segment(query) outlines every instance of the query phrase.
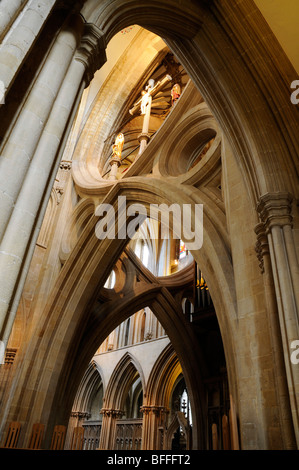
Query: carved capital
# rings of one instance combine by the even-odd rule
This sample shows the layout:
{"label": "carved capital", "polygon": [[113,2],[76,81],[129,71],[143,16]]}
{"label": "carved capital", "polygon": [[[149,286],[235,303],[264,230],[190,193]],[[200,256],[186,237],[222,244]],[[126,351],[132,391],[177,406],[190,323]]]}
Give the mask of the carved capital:
{"label": "carved capital", "polygon": [[106,408],[102,408],[100,412],[104,417],[110,417],[114,419],[121,419],[124,414],[124,413],[122,410],[118,409]]}
{"label": "carved capital", "polygon": [[286,225],[292,225],[293,218],[291,214],[293,198],[291,194],[282,192],[275,193],[268,193],[261,197],[259,202],[257,206],[257,210],[259,214],[261,222],[265,225],[264,226],[267,234],[271,230],[273,226],[277,226],[282,227]]}
{"label": "carved capital", "polygon": [[141,133],[141,134],[137,136],[139,137],[137,137],[139,142],[142,142],[140,141],[144,140],[148,143],[151,137],[151,135],[147,133]]}
{"label": "carved capital", "polygon": [[91,414],[87,412],[79,411],[72,411],[71,413],[71,417],[76,418],[79,420],[87,419],[90,418]]}
{"label": "carved capital", "polygon": [[81,42],[76,52],[75,57],[76,60],[84,64],[86,70],[85,74],[86,86],[88,86],[93,77],[95,72],[106,62],[106,42],[104,34],[98,27],[93,24],[89,23],[85,23],[84,28],[84,32],[82,37]]}
{"label": "carved capital", "polygon": [[112,156],[109,162],[109,163],[111,166],[115,164],[119,167],[121,164],[121,160],[120,158],[116,156]]}
{"label": "carved capital", "polygon": [[145,405],[140,408],[140,409],[143,414],[147,414],[152,413],[159,417],[164,413],[166,414],[169,413],[169,409],[163,406],[153,405]]}
{"label": "carved capital", "polygon": [[150,413],[151,409],[151,406],[142,406],[140,409],[141,412],[146,415]]}

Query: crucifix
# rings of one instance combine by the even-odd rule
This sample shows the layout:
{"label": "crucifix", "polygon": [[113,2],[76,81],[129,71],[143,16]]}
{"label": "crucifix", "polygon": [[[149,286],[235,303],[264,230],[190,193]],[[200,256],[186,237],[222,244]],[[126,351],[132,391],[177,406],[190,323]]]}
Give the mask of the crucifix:
{"label": "crucifix", "polygon": [[151,112],[151,106],[153,97],[158,93],[165,84],[165,83],[173,79],[170,75],[166,75],[163,79],[155,84],[155,81],[152,79],[149,80],[147,85],[142,92],[142,96],[133,106],[129,111],[132,116],[140,110],[140,114],[144,116],[143,121],[142,133],[138,137],[140,145],[138,156],[142,153],[146,146],[150,138],[149,131],[149,124]]}

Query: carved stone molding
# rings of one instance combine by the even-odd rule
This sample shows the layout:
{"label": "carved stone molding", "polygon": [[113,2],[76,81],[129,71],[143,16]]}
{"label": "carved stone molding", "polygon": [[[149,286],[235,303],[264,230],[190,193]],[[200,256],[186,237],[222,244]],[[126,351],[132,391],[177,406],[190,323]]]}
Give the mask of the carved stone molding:
{"label": "carved stone molding", "polygon": [[164,412],[165,414],[169,413],[169,409],[163,406],[153,405],[145,405],[140,408],[140,409],[143,414],[147,414],[152,413],[156,415],[158,417],[162,415]]}
{"label": "carved stone molding", "polygon": [[7,348],[5,354],[5,364],[11,366],[13,364],[17,351],[17,349],[15,348]]}
{"label": "carved stone molding", "polygon": [[264,256],[265,254],[269,254],[269,246],[266,231],[265,233],[265,228],[263,223],[259,223],[255,228],[255,232],[257,236],[257,241],[255,247],[256,254],[259,261],[259,266],[261,270],[262,273],[264,273]]}
{"label": "carved stone molding", "polygon": [[292,205],[293,197],[290,193],[284,192],[279,192],[275,193],[268,193],[262,196],[258,204],[257,209],[261,221],[264,225],[266,233],[270,231],[273,226],[278,226],[282,227],[286,225],[292,225],[293,218],[291,214]]}
{"label": "carved stone molding", "polygon": [[122,410],[118,409],[114,409],[102,408],[100,412],[103,416],[107,417],[111,417],[115,419],[120,419],[124,414],[124,412]]}
{"label": "carved stone molding", "polygon": [[90,23],[85,23],[84,28],[84,32],[82,37],[81,42],[76,52],[75,57],[76,60],[84,64],[86,70],[85,74],[86,86],[88,86],[93,77],[95,72],[107,61],[105,49],[106,49],[106,42],[104,34],[98,27]]}
{"label": "carved stone molding", "polygon": [[148,341],[152,339],[153,337],[153,333],[150,331],[149,331],[145,334],[144,339],[146,341]]}
{"label": "carved stone molding", "polygon": [[279,192],[275,193],[268,193],[262,196],[257,206],[257,211],[261,221],[255,228],[255,232],[257,236],[257,242],[255,248],[259,262],[259,265],[262,273],[264,273],[264,255],[269,253],[269,248],[267,235],[274,226],[282,227],[288,225],[292,226],[293,218],[291,214],[293,197],[290,193],[284,192]]}
{"label": "carved stone molding", "polygon": [[71,169],[72,163],[70,160],[61,160],[60,164],[60,168],[61,170],[65,170],[67,171]]}
{"label": "carved stone molding", "polygon": [[71,413],[71,417],[76,418],[80,420],[86,419],[90,418],[91,414],[89,412],[77,411],[72,411]]}
{"label": "carved stone molding", "polygon": [[55,181],[54,188],[57,194],[57,206],[61,201],[61,197],[63,196],[66,184],[67,179],[72,166],[72,162],[67,160],[62,160],[60,163],[58,175]]}

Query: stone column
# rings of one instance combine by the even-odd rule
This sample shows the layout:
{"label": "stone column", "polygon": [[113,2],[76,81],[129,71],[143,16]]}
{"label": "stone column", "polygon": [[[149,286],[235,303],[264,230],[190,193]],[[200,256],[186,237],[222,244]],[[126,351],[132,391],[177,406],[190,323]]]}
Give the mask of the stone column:
{"label": "stone column", "polygon": [[[21,159],[21,152],[13,153],[14,147],[8,148],[9,158],[3,158],[5,168],[3,174],[3,199],[0,203],[0,212],[2,216],[1,203],[5,204],[8,194],[10,201],[9,210],[4,211],[4,220],[2,220],[3,237],[0,246],[0,340],[6,347],[12,327],[27,272],[24,271],[24,263],[28,269],[32,253],[59,165],[68,133],[84,89],[89,83],[96,69],[104,63],[105,57],[103,34],[97,27],[89,24],[84,26],[84,34],[77,50],[77,30],[81,25],[77,17],[73,21],[74,32],[70,30],[70,26],[58,36],[52,52],[46,61],[40,79],[29,96],[29,110],[25,108],[13,132],[15,145],[20,139],[23,154]],[[44,93],[53,87],[58,90],[54,93]],[[13,178],[16,170],[18,177]]]}
{"label": "stone column", "polygon": [[145,405],[140,408],[143,413],[142,440],[142,450],[163,450],[164,444],[163,444],[166,421],[169,411],[166,407],[162,406],[152,405]]}
{"label": "stone column", "polygon": [[64,449],[66,450],[70,449],[73,433],[75,428],[79,426],[82,426],[83,421],[89,418],[90,417],[90,413],[81,411],[72,411],[70,417],[68,425],[67,433],[65,441]]}
{"label": "stone column", "polygon": [[3,36],[5,35],[8,30],[10,26],[28,2],[28,0],[1,0],[1,4],[0,27],[0,40],[2,41]]}
{"label": "stone column", "polygon": [[[1,0],[0,33],[0,37],[5,34],[7,29],[11,26],[9,33],[3,40],[0,49],[0,57],[1,77],[6,91],[9,89],[18,71],[22,65],[40,32],[45,22],[51,13],[57,0],[31,0],[30,2],[19,0]],[[18,17],[17,25],[11,24],[12,19]],[[27,3],[29,5],[23,6]]]}
{"label": "stone column", "polygon": [[115,446],[116,426],[117,420],[121,419],[124,413],[122,410],[109,408],[104,408],[100,411],[103,416],[101,432],[100,438],[99,449],[97,450],[113,450]]}
{"label": "stone column", "polygon": [[118,169],[121,164],[121,161],[119,157],[114,156],[114,157],[111,158],[109,162],[111,167],[110,173],[109,176],[109,180],[115,181],[117,178],[117,173]]}
{"label": "stone column", "polygon": [[[290,357],[292,352],[291,347],[292,341],[299,339],[298,304],[298,264],[292,230],[292,217],[291,213],[293,197],[288,193],[277,192],[279,193],[268,193],[261,197],[257,209],[268,240],[270,257],[276,297],[282,343],[285,365],[293,422],[297,443],[299,446],[299,366],[291,363]],[[264,255],[263,259],[265,264],[268,260]],[[271,301],[271,308],[276,308]],[[273,347],[279,347],[277,344]]]}
{"label": "stone column", "polygon": [[29,95],[23,104],[19,117],[5,143],[2,153],[0,163],[0,238],[2,238],[27,172],[34,154],[36,150],[43,131],[50,114],[59,90],[67,72],[77,46],[76,29],[78,25],[74,24],[72,29],[69,22],[60,33],[52,47]]}
{"label": "stone column", "polygon": [[[292,417],[290,407],[290,403],[284,358],[282,340],[276,296],[273,276],[268,239],[263,222],[259,223],[255,229],[257,236],[256,252],[259,260],[264,283],[266,304],[273,352],[273,364],[275,387],[278,400],[278,411],[280,431],[279,436],[277,433],[277,439],[283,442],[283,449],[292,449],[296,448],[295,438],[293,430]],[[279,448],[279,442],[277,442],[277,448]]]}
{"label": "stone column", "polygon": [[152,96],[149,96],[149,101],[146,109],[146,113],[144,116],[142,132],[138,137],[138,138],[140,145],[138,156],[143,152],[147,145],[150,139],[149,128],[149,126],[151,111]]}

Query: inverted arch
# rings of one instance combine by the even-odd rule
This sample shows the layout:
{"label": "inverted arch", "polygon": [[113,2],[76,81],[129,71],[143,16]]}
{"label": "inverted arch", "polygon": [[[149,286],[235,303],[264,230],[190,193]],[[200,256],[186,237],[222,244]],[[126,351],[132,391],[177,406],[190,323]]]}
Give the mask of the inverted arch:
{"label": "inverted arch", "polygon": [[[49,413],[55,419],[55,413],[50,413],[51,405],[55,408],[62,398],[61,392],[64,388],[74,372],[71,366],[76,350],[85,351],[87,337],[94,349],[90,354],[88,361],[98,346],[93,344],[86,326],[99,290],[103,284],[115,261],[120,255],[127,241],[115,239],[98,240],[95,235],[96,218],[92,217],[87,224],[74,250],[70,254],[63,267],[48,303],[40,324],[37,329],[35,339],[27,353],[34,356],[37,351],[44,351],[45,355],[44,360],[45,368],[52,367],[51,363],[55,364],[55,375],[40,374],[38,370],[32,369],[30,373],[31,379],[36,383],[36,395],[31,397],[34,401],[38,399],[39,391],[46,387],[50,394],[42,404],[41,408],[36,407],[34,412],[45,414],[50,421]],[[149,304],[162,325],[166,327],[175,349],[180,356],[181,365],[189,363],[190,357],[196,349],[195,344],[191,345],[188,329],[180,318],[172,296],[158,286],[152,285],[150,289],[146,289],[142,296],[135,292],[137,296],[131,312],[136,311]],[[234,368],[233,354],[232,332],[229,331],[229,323],[226,317],[226,327],[224,331],[224,345],[229,358],[228,362],[230,367]],[[208,262],[206,272],[207,283],[212,284],[220,281],[211,275],[219,272],[219,266],[226,250],[222,251],[216,265],[208,277]],[[105,338],[116,326],[116,317],[109,318],[101,330]],[[146,202],[155,197],[154,188],[149,185],[140,202]],[[184,343],[189,346],[183,351],[179,339],[183,331],[186,336]],[[224,306],[231,294],[231,286],[227,285],[229,297],[218,299]],[[163,318],[164,313],[168,308],[170,312],[175,312],[178,323],[174,326],[174,317],[169,313]],[[229,282],[227,265],[223,272],[225,284]],[[177,193],[177,188],[169,190],[165,189],[168,195]],[[114,253],[114,258],[103,255],[109,251]],[[110,192],[110,197],[117,198],[118,192]],[[200,384],[196,383],[192,388],[200,390]],[[51,392],[53,385],[56,390],[55,397]],[[227,309],[231,309],[235,302],[230,302]],[[205,257],[200,256],[202,263],[206,262]],[[161,293],[153,298],[154,291]],[[58,381],[60,373],[64,379]],[[81,340],[85,346],[80,349]],[[210,248],[214,253],[214,248],[212,244]],[[88,364],[85,363],[82,374]],[[210,267],[215,262],[210,260]],[[123,319],[118,316],[118,323]],[[188,357],[187,349],[191,347]],[[151,191],[151,199],[147,198]],[[191,370],[186,376],[193,374]],[[127,183],[124,188],[130,188]],[[182,201],[188,201],[185,196]],[[62,366],[58,371],[58,364]],[[23,373],[27,375],[25,367]],[[207,231],[207,243],[209,231]],[[67,408],[71,406],[71,401]]]}
{"label": "inverted arch", "polygon": [[[276,46],[277,63],[273,52],[269,52],[271,60],[262,67],[264,55],[269,49],[262,37],[262,30],[269,32],[265,25],[258,31],[250,22],[250,18],[260,19],[252,2],[242,1],[232,5],[225,1],[217,5],[213,1],[210,9],[206,7],[205,23],[199,35],[191,40],[168,39],[171,47],[188,67],[189,73],[204,95],[229,139],[235,155],[250,186],[253,207],[260,195],[270,190],[274,191],[288,188],[296,194],[297,177],[296,160],[298,154],[296,111],[295,107],[284,107],[289,100],[288,78],[293,72],[285,60],[286,72],[279,65],[279,58],[285,58],[280,48]],[[28,378],[32,379],[34,393],[41,393],[50,383],[54,391],[60,374],[59,367],[66,366],[67,359],[76,349],[77,330],[96,298],[97,288],[102,284],[104,275],[121,253],[126,242],[114,241],[104,241],[97,246],[93,241],[94,219],[89,225],[90,232],[81,238],[65,266],[44,312],[45,316],[38,327],[38,336],[33,338],[27,357],[28,363],[38,358],[36,362],[46,365],[41,373],[36,366],[30,372],[24,367],[21,384],[25,384]],[[213,247],[213,263],[207,254],[193,254],[201,262],[201,266],[207,266],[206,276],[211,289],[221,285],[224,305],[233,309],[235,297],[231,291],[233,277],[229,251],[218,234],[219,246],[227,248],[222,254]],[[115,249],[115,259],[111,261],[91,251],[96,247],[102,250]],[[225,56],[214,46],[213,36],[223,40]],[[49,411],[43,403],[36,412],[48,416]],[[31,393],[26,391],[29,403],[40,402]],[[271,93],[274,98],[270,105],[266,99],[267,93]],[[21,397],[23,389],[17,388],[17,401]],[[142,186],[142,180],[137,179],[131,183]],[[238,29],[238,17],[242,18],[242,28]],[[217,233],[215,226],[210,223],[211,232]],[[27,411],[21,410],[20,415],[24,420]],[[270,85],[266,80],[268,76],[273,77]],[[260,128],[267,129],[269,133],[261,133]],[[256,43],[250,37],[250,32],[257,39]],[[73,294],[73,288],[78,293],[77,300]],[[216,76],[221,77],[219,84],[215,80]],[[252,63],[256,67],[252,72],[250,68]],[[223,331],[227,325],[223,322],[221,326]],[[132,18],[128,13],[126,22]],[[167,37],[167,27],[164,20],[164,25]],[[229,331],[225,338],[232,337]],[[19,410],[19,406],[14,406],[13,410]],[[230,301],[224,299],[227,293]],[[286,166],[290,170],[286,176]],[[122,5],[125,13],[125,1]],[[79,262],[79,253],[83,258]],[[68,374],[63,380],[69,380]],[[277,147],[282,151],[277,154]],[[223,269],[229,267],[228,273]],[[58,368],[53,372],[56,363]],[[215,272],[217,277],[213,282]]]}
{"label": "inverted arch", "polygon": [[[204,373],[205,366],[193,331],[191,325],[186,322],[179,305],[174,301],[172,296],[164,287],[157,285],[144,285],[132,291],[131,295],[126,295],[122,301],[111,303],[103,308],[99,308],[98,313],[95,311],[93,317],[93,321],[90,322],[86,331],[86,338],[83,343],[79,345],[80,354],[73,358],[77,373],[84,370],[94,350],[95,345],[105,337],[116,327],[119,322],[123,321],[131,315],[132,311],[136,311],[145,306],[149,306],[159,321],[165,329],[179,358],[184,374],[188,389],[193,390],[190,394],[190,400],[194,409],[196,404],[196,414],[194,414],[194,437],[196,446],[198,439],[203,439],[204,430],[203,415],[200,404],[203,403],[203,383],[201,379],[201,372]],[[69,388],[75,390],[77,377],[73,370],[71,371]],[[64,395],[63,383],[57,394],[56,400],[60,400]],[[132,360],[127,354],[124,360],[126,364]],[[119,401],[115,401],[116,404],[119,405]],[[198,371],[194,375],[194,370]]]}

